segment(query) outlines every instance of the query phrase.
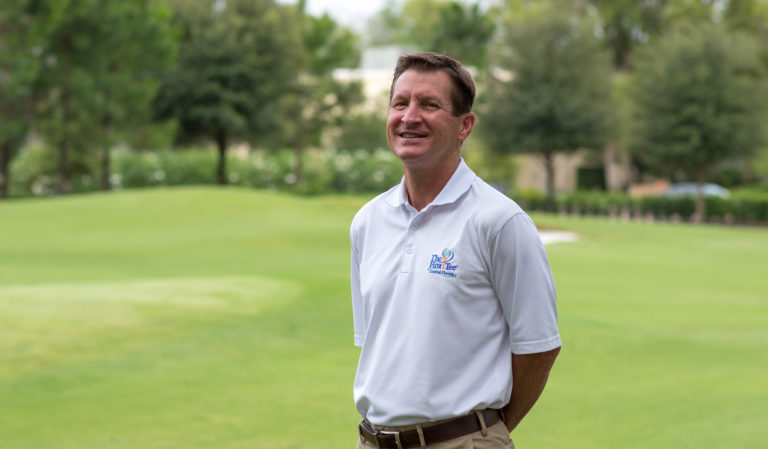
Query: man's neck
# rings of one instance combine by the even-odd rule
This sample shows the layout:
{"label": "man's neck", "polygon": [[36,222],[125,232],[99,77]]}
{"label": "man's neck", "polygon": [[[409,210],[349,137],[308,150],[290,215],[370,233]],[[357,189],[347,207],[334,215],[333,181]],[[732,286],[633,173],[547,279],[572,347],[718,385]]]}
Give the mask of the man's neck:
{"label": "man's neck", "polygon": [[457,154],[456,158],[445,162],[438,167],[409,167],[404,165],[405,182],[408,200],[411,205],[418,211],[420,211],[434,200],[439,194],[448,182],[460,163],[460,156]]}

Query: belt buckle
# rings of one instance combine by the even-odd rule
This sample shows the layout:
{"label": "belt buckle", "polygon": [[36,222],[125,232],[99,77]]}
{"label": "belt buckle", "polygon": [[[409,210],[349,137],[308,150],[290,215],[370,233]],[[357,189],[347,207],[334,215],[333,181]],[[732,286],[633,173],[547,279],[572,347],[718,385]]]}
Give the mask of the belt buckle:
{"label": "belt buckle", "polygon": [[394,435],[397,449],[404,449],[401,442],[400,435],[401,431],[395,431],[375,430],[374,436],[376,443],[378,449],[381,449],[381,444],[379,441],[379,435]]}

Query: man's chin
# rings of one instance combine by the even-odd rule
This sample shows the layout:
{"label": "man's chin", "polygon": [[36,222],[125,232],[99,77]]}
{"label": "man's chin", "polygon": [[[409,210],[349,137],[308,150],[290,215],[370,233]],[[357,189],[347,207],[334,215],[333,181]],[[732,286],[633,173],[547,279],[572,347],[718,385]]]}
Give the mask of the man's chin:
{"label": "man's chin", "polygon": [[404,161],[406,160],[417,159],[422,157],[426,154],[427,150],[423,146],[417,145],[398,145],[394,150],[393,148],[393,153],[400,159]]}
{"label": "man's chin", "polygon": [[418,164],[425,159],[423,153],[405,152],[407,153],[401,153],[396,155],[404,165],[408,166],[409,165],[414,165]]}

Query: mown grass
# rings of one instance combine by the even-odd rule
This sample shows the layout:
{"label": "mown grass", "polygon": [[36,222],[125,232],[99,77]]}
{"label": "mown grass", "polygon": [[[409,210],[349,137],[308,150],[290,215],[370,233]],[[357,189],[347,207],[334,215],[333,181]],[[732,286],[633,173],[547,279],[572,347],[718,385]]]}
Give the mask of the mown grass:
{"label": "mown grass", "polygon": [[[350,395],[358,351],[352,346],[351,311],[348,290],[348,224],[365,197],[307,198],[237,189],[185,188],[0,203],[0,448],[341,448],[354,446],[357,416]],[[583,241],[551,245],[548,249],[558,288],[563,349],[541,402],[513,435],[519,447],[592,448],[614,447],[637,448],[763,447],[768,408],[768,231],[761,229],[614,222],[535,215],[540,226],[578,231]]]}

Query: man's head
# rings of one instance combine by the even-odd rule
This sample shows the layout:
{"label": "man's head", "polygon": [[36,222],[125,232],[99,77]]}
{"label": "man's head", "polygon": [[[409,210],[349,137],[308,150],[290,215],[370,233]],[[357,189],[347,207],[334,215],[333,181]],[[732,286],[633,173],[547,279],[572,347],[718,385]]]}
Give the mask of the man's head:
{"label": "man's head", "polygon": [[453,115],[457,116],[471,111],[475,95],[475,86],[471,74],[462,66],[460,62],[448,56],[427,52],[399,56],[397,63],[390,91],[390,101],[393,94],[396,82],[406,70],[414,70],[426,72],[434,72],[438,71],[446,73],[450,77],[452,88],[450,95]]}
{"label": "man's head", "polygon": [[390,94],[390,103],[387,120],[387,140],[392,151],[403,163],[405,168],[418,169],[443,169],[452,171],[458,163],[460,156],[460,147],[473,128],[475,117],[471,110],[474,94],[474,85],[470,75],[457,61],[445,56],[428,53],[402,56],[398,61]]}

